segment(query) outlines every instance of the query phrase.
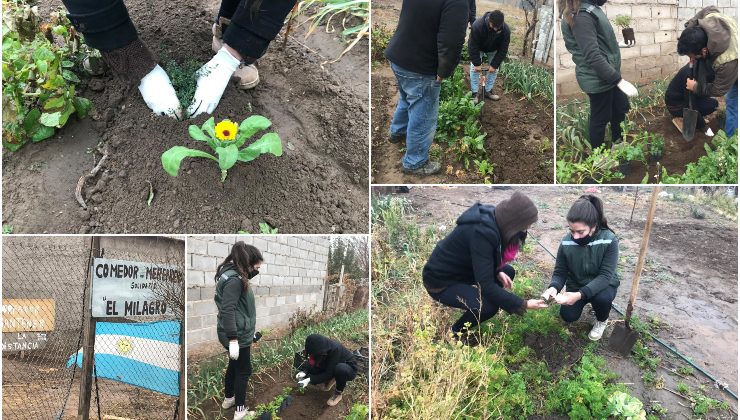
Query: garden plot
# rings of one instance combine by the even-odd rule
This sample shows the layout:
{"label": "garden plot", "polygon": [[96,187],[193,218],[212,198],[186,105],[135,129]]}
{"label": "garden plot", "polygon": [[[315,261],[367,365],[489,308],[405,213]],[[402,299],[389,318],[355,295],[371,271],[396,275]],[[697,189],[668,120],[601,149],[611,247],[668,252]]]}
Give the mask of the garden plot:
{"label": "garden plot", "polygon": [[[3,155],[3,227],[14,232],[107,233],[136,232],[189,232],[212,233],[274,231],[285,233],[365,232],[367,228],[367,80],[364,72],[367,43],[364,39],[335,64],[320,64],[339,55],[346,45],[336,36],[323,33],[321,28],[304,40],[306,24],[296,27],[284,50],[280,35],[259,64],[261,83],[256,89],[244,93],[231,84],[213,115],[217,122],[227,118],[238,123],[252,115],[262,115],[273,123],[268,131],[277,133],[282,141],[282,156],[265,155],[247,163],[236,163],[222,184],[218,164],[206,159],[185,159],[176,178],[165,173],[159,156],[174,145],[209,150],[189,136],[188,128],[192,123],[200,127],[210,116],[183,121],[153,116],[134,89],[125,95],[122,84],[109,75],[84,79],[78,85],[79,94],[92,102],[91,119],[74,120],[43,143],[25,145],[19,151]],[[211,58],[211,21],[220,3],[189,1],[174,3],[131,1],[126,4],[143,40],[159,55],[183,64],[189,59],[203,64]],[[88,208],[84,209],[75,200],[76,181],[95,167],[107,150],[107,157],[97,175],[88,180],[81,192]],[[61,3],[48,1],[41,3],[41,16],[47,16],[50,10],[62,7]]]}
{"label": "garden plot", "polygon": [[[661,182],[666,183],[699,184],[732,184],[737,182],[737,135],[729,139],[722,130],[724,126],[724,106],[722,100],[718,111],[708,116],[708,125],[702,130],[697,130],[694,140],[686,141],[672,122],[672,116],[665,110],[663,99],[667,84],[664,79],[642,87],[640,96],[631,100],[631,109],[624,124],[623,138],[619,144],[608,142],[605,148],[592,151],[588,139],[588,127],[589,109],[588,101],[577,100],[558,106],[557,117],[558,122],[557,131],[558,152],[556,177],[558,183],[623,183],[628,184]],[[713,137],[706,135],[707,127],[716,133]]]}
{"label": "garden plot", "polygon": [[[249,408],[259,413],[270,413],[282,419],[327,419],[345,418],[358,420],[367,418],[368,390],[368,373],[359,373],[356,379],[348,383],[341,402],[336,407],[329,407],[326,403],[334,391],[321,391],[312,386],[302,391],[298,388],[292,363],[294,353],[302,349],[306,337],[313,332],[338,340],[351,351],[364,347],[363,354],[367,355],[368,338],[368,310],[359,310],[323,320],[317,323],[311,322],[298,327],[292,332],[283,336],[276,332],[267,334],[260,342],[252,346],[252,357],[254,373],[249,379],[247,397]],[[226,366],[226,356],[224,354],[198,360],[190,359],[188,371],[188,417],[199,419],[231,418],[234,409],[224,410],[220,406],[223,399],[223,376]],[[358,368],[362,370],[363,362],[358,361]]]}
{"label": "garden plot", "polygon": [[[667,188],[669,195],[659,199],[645,268],[634,312],[642,337],[629,357],[620,357],[607,348],[611,325],[600,342],[592,343],[585,338],[594,320],[587,307],[581,320],[567,327],[559,320],[557,304],[544,311],[529,311],[523,318],[500,313],[484,325],[483,347],[455,349],[444,342],[445,331],[458,315],[458,311],[445,309],[431,301],[421,285],[421,269],[437,241],[444,237],[464,209],[477,200],[492,204],[511,196],[512,188],[468,187],[438,188],[418,187],[405,194],[377,198],[373,206],[374,254],[373,371],[375,388],[373,411],[381,418],[421,418],[429,413],[446,418],[461,413],[498,418],[625,418],[639,399],[649,418],[736,418],[737,401],[716,387],[706,377],[645,335],[648,330],[734,390],[737,375],[737,230],[735,198],[724,196],[724,187],[711,195],[694,188]],[[529,231],[528,243],[516,262],[515,293],[530,298],[538,297],[548,284],[555,261],[535,240],[554,253],[566,229],[565,216],[569,207],[585,191],[581,188],[520,187],[539,207],[539,220]],[[624,311],[649,203],[649,188],[640,188],[633,218],[634,190],[607,186],[603,191],[589,191],[602,197],[609,222],[620,239],[620,269],[623,279],[614,305]],[[414,375],[430,377],[464,369],[468,374],[444,374],[445,382],[420,383],[407,380]],[[460,400],[436,398],[438,392],[465,396]],[[613,310],[609,320],[620,318]]]}
{"label": "garden plot", "polygon": [[400,6],[397,2],[380,1],[373,3],[372,88],[372,181],[380,184],[441,183],[552,183],[553,134],[552,113],[552,69],[529,64],[529,57],[520,60],[515,57],[521,50],[522,37],[525,29],[523,13],[520,9],[489,2],[478,2],[479,12],[500,8],[504,11],[507,23],[512,27],[512,41],[509,51],[509,59],[500,70],[493,90],[502,97],[498,102],[486,100],[484,105],[475,105],[469,93],[469,62],[467,56],[467,44],[463,48],[461,64],[453,76],[443,82],[437,131],[429,156],[442,162],[442,173],[421,178],[403,173],[399,163],[404,153],[405,145],[388,143],[388,132],[398,98],[395,77],[383,53],[396,25]]}

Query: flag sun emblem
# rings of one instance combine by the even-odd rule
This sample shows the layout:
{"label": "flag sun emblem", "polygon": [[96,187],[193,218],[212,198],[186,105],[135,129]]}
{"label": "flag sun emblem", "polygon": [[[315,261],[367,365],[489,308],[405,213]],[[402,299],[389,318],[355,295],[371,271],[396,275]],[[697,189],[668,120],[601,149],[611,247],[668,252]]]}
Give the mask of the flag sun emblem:
{"label": "flag sun emblem", "polygon": [[127,339],[123,338],[121,338],[117,343],[117,349],[120,354],[126,355],[130,353],[133,349],[133,346],[131,341]]}

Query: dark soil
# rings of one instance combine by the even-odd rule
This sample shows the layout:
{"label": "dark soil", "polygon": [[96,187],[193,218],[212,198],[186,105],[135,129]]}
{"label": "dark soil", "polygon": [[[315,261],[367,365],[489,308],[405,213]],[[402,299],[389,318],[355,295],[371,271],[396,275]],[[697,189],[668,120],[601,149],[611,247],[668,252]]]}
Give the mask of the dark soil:
{"label": "dark soil", "polygon": [[546,335],[534,334],[527,333],[524,337],[524,344],[533,350],[537,357],[545,362],[548,370],[551,374],[555,374],[565,367],[569,367],[577,363],[583,355],[583,350],[584,342],[576,337],[570,336],[565,339],[559,334],[554,331]]}
{"label": "dark soil", "polygon": [[[523,100],[515,93],[503,94],[504,77],[500,76],[496,81],[494,92],[501,96],[501,100],[496,102],[486,100],[480,117],[483,129],[487,134],[486,147],[488,159],[494,166],[493,183],[553,183],[552,158],[553,154],[552,141],[553,126],[552,109],[542,103]],[[400,161],[405,152],[405,144],[391,144],[388,140],[388,132],[398,98],[395,78],[388,63],[373,67],[372,76],[372,181],[377,184],[411,184],[415,183],[438,184],[450,184],[483,183],[473,164],[467,169],[446,146],[436,143],[432,147],[432,157],[436,148],[441,149],[442,172],[433,176],[420,177],[402,173]]]}
{"label": "dark soil", "polygon": [[[47,142],[29,145],[14,153],[3,153],[3,223],[13,226],[15,233],[227,233],[242,230],[255,233],[261,221],[279,229],[279,233],[365,233],[368,225],[367,192],[367,96],[366,87],[367,41],[363,41],[336,65],[319,65],[344,47],[337,38],[325,35],[302,39],[303,25],[283,50],[280,36],[259,63],[261,81],[257,88],[246,93],[230,84],[213,116],[238,122],[252,114],[264,115],[273,122],[271,129],[283,138],[283,157],[263,156],[247,164],[239,163],[231,169],[223,186],[219,181],[219,169],[213,162],[202,159],[185,159],[177,178],[169,177],[162,168],[159,155],[176,144],[204,150],[202,143],[191,140],[187,133],[189,124],[203,124],[208,115],[185,121],[153,116],[135,88],[125,95],[123,85],[109,75],[83,82],[80,93],[95,104],[94,120],[72,123]],[[175,3],[132,0],[126,4],[141,37],[156,53],[183,62],[191,58],[205,64],[211,57],[211,20],[219,4],[185,0]],[[101,142],[110,154],[98,176],[88,181],[83,193],[89,208],[83,211],[76,203],[73,192],[78,178],[89,171],[102,155],[84,153]],[[151,206],[147,206],[150,182],[155,194]],[[42,4],[42,14],[50,7],[62,7],[50,1]]]}
{"label": "dark soil", "polygon": [[[666,112],[659,112],[655,115],[645,114],[646,121],[639,122],[643,120],[638,117],[638,124],[642,129],[652,133],[661,133],[665,139],[665,148],[663,157],[657,162],[648,162],[647,168],[642,162],[636,161],[630,162],[624,178],[610,181],[610,183],[627,184],[640,184],[647,171],[649,174],[649,183],[655,183],[658,172],[658,163],[665,168],[670,175],[681,174],[685,172],[687,163],[698,161],[700,157],[706,154],[704,144],[712,142],[712,138],[705,135],[706,127],[702,130],[697,130],[695,138],[691,141],[687,142],[673,124],[671,115]],[[708,125],[716,135],[720,128],[716,118],[711,118]]]}

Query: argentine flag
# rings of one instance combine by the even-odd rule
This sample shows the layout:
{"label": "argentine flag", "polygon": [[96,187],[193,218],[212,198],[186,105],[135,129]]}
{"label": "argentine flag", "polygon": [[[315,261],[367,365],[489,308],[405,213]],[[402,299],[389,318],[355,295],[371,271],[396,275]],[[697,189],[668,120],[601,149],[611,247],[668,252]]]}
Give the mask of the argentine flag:
{"label": "argentine flag", "polygon": [[[100,322],[96,323],[95,346],[95,365],[97,376],[133,385],[174,396],[179,395],[180,343],[180,321],[161,321],[146,323],[118,323]],[[82,367],[82,348],[75,355],[71,355],[67,363],[69,369],[75,362],[78,367]]]}

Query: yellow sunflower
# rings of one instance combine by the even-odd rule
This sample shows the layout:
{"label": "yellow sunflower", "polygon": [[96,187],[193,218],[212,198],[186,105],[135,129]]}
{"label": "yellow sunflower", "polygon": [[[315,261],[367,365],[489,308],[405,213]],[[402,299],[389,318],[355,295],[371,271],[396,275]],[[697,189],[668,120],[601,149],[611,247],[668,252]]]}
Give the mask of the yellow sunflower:
{"label": "yellow sunflower", "polygon": [[221,140],[230,141],[235,139],[237,134],[238,128],[237,124],[227,119],[220,122],[216,125],[215,129],[216,137]]}

